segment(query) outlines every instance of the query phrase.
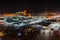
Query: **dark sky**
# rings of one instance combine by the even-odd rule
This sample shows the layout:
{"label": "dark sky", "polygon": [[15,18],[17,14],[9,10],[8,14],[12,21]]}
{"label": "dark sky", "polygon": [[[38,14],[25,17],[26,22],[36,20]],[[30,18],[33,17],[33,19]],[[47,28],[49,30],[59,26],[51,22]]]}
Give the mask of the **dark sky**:
{"label": "dark sky", "polygon": [[60,10],[60,1],[56,0],[0,0],[0,13],[12,12],[23,11],[25,9],[29,12],[34,13],[38,13],[46,10],[49,11],[54,11],[59,12]]}

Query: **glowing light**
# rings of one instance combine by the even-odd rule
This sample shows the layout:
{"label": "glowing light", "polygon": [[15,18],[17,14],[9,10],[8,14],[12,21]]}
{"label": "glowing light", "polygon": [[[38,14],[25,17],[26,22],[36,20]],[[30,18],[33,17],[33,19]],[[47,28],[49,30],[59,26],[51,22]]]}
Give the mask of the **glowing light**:
{"label": "glowing light", "polygon": [[29,12],[28,17],[32,17],[30,13]]}
{"label": "glowing light", "polygon": [[6,13],[4,14],[2,15],[4,16],[8,16],[6,17],[14,16],[17,14],[10,13]]}
{"label": "glowing light", "polygon": [[19,36],[23,34],[19,33],[18,33]]}
{"label": "glowing light", "polygon": [[26,16],[26,10],[24,10],[24,14],[22,15]]}
{"label": "glowing light", "polygon": [[3,32],[0,32],[0,35],[1,37],[5,35],[4,34]]}

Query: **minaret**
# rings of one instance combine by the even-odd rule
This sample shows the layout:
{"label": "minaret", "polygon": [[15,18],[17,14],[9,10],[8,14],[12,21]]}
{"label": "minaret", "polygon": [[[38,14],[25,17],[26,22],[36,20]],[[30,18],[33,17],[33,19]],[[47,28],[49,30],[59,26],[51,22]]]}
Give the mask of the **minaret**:
{"label": "minaret", "polygon": [[26,16],[27,14],[26,15],[26,11],[25,9],[23,15]]}
{"label": "minaret", "polygon": [[28,13],[28,17],[32,17],[30,13]]}

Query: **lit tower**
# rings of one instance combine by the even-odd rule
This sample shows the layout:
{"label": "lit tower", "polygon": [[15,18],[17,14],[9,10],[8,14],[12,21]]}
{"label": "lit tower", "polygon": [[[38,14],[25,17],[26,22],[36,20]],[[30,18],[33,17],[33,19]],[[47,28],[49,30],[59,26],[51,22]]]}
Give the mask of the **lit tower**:
{"label": "lit tower", "polygon": [[32,17],[30,13],[28,13],[28,17]]}
{"label": "lit tower", "polygon": [[26,16],[26,11],[25,9],[23,15]]}

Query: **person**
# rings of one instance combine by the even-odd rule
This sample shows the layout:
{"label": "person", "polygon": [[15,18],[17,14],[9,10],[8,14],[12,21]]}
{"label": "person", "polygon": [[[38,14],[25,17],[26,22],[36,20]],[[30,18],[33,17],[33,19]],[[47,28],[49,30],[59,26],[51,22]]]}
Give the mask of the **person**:
{"label": "person", "polygon": [[47,28],[45,31],[45,36],[49,36],[50,34],[50,30]]}

